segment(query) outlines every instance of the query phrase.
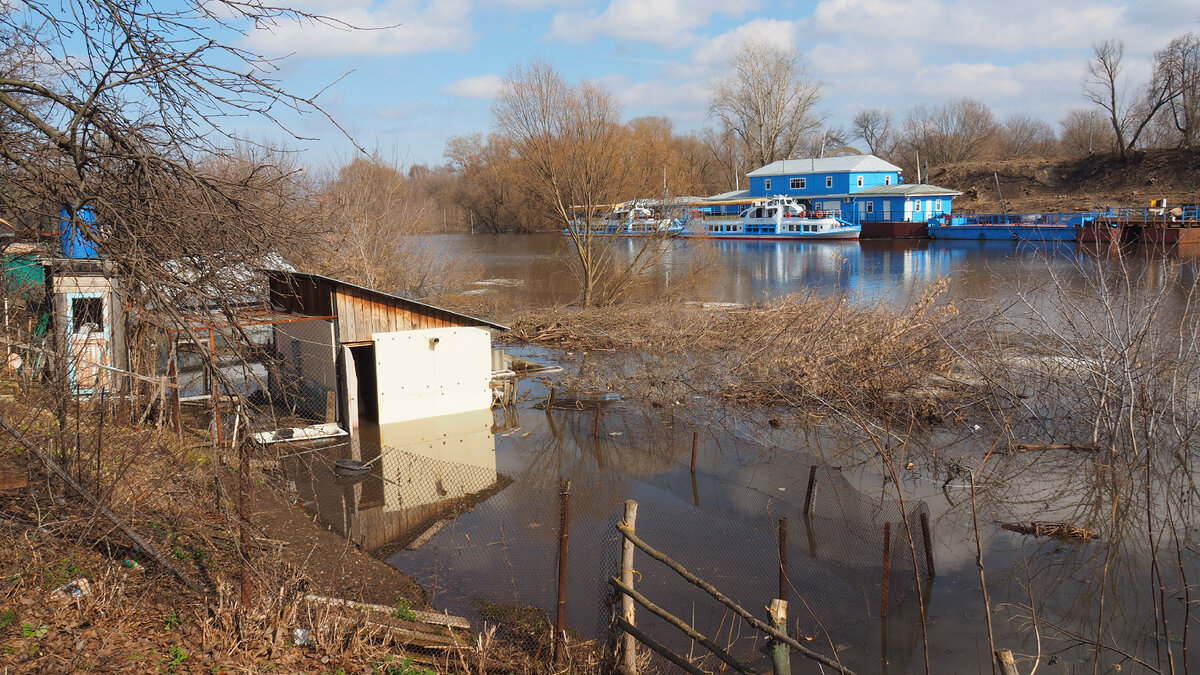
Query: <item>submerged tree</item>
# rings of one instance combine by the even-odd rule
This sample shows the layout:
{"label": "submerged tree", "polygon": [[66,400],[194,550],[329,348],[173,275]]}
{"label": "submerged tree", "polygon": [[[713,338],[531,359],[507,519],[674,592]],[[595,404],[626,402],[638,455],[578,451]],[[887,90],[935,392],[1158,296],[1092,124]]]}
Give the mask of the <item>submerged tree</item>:
{"label": "submerged tree", "polygon": [[729,61],[729,75],[714,82],[708,113],[737,134],[745,146],[745,155],[748,162],[759,167],[790,157],[800,146],[805,137],[820,126],[821,122],[814,114],[814,109],[821,97],[820,86],[806,74],[797,50],[792,47],[784,48],[753,40],[746,42]]}

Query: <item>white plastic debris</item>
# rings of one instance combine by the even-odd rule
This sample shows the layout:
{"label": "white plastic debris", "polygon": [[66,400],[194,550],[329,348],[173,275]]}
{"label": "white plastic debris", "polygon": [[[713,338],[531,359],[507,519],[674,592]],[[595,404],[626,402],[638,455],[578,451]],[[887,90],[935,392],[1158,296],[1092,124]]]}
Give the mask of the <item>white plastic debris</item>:
{"label": "white plastic debris", "polygon": [[51,593],[51,598],[56,600],[71,599],[90,594],[90,586],[89,581],[85,578],[80,578],[62,585]]}
{"label": "white plastic debris", "polygon": [[299,628],[295,628],[293,632],[293,643],[298,646],[310,646],[312,645],[310,629]]}

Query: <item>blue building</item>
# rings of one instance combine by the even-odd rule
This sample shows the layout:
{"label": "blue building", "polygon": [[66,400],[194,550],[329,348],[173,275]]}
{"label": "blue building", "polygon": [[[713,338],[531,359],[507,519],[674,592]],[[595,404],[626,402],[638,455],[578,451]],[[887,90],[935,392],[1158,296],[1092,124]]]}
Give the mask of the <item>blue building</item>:
{"label": "blue building", "polygon": [[932,185],[903,183],[901,168],[872,155],[851,155],[839,157],[779,160],[749,173],[749,189],[715,196],[707,200],[706,212],[712,216],[733,215],[754,201],[780,195],[792,197],[804,203],[810,210],[837,214],[844,220],[855,222],[926,222],[931,218],[951,211],[953,198],[962,193]]}

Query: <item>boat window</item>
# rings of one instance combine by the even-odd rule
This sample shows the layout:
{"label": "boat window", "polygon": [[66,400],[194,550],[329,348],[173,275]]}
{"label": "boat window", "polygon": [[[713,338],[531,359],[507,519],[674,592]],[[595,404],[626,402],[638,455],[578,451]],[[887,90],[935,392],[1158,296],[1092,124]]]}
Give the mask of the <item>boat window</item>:
{"label": "boat window", "polygon": [[942,200],[940,199],[936,199],[934,205],[935,211],[940,212],[942,211]]}
{"label": "boat window", "polygon": [[884,184],[887,185],[891,185],[892,181],[892,179],[891,175],[886,175]]}
{"label": "boat window", "polygon": [[866,213],[874,213],[874,201],[866,201],[865,204],[865,209]]}
{"label": "boat window", "polygon": [[772,183],[771,179],[765,179],[764,182],[764,190],[768,191],[772,189],[771,188]]}
{"label": "boat window", "polygon": [[921,211],[921,207],[922,203],[920,199],[914,201],[914,211]]}
{"label": "boat window", "polygon": [[856,185],[858,187],[863,187],[864,183],[864,178],[862,175],[858,175],[860,176],[857,176]]}
{"label": "boat window", "polygon": [[805,185],[805,179],[801,178],[792,178],[790,181],[790,189],[804,189]]}
{"label": "boat window", "polygon": [[833,184],[833,180],[832,176],[827,176],[826,179],[826,188],[832,188]]}

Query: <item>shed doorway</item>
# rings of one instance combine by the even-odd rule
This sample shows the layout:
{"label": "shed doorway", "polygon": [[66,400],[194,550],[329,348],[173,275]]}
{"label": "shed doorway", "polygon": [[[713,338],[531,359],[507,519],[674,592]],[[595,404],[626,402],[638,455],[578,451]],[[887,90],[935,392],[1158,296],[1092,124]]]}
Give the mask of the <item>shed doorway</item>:
{"label": "shed doorway", "polygon": [[357,458],[368,460],[378,456],[380,440],[379,429],[378,380],[376,370],[376,358],[374,342],[369,344],[344,347],[349,356],[346,360],[346,387],[347,415],[346,424],[351,435],[352,455]]}

